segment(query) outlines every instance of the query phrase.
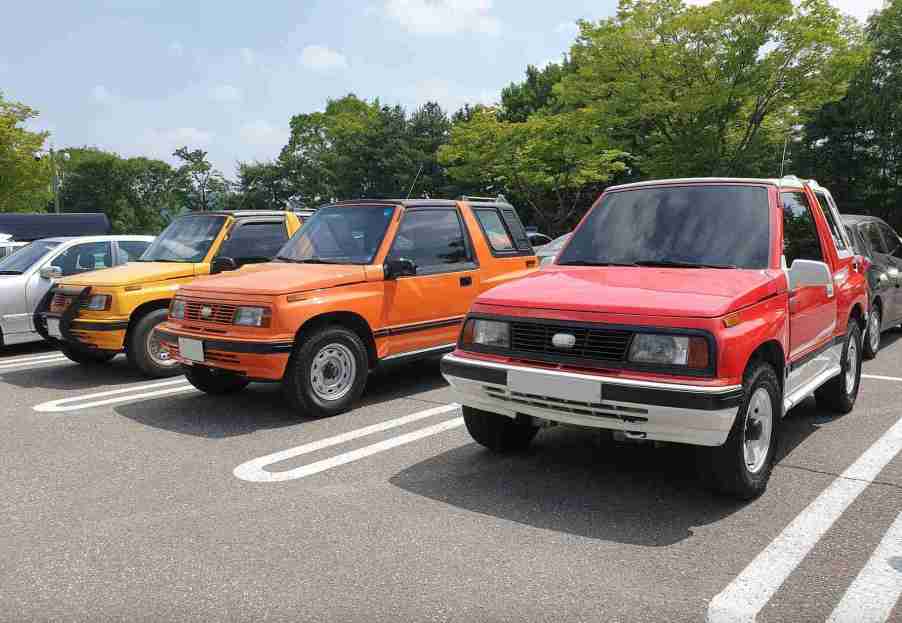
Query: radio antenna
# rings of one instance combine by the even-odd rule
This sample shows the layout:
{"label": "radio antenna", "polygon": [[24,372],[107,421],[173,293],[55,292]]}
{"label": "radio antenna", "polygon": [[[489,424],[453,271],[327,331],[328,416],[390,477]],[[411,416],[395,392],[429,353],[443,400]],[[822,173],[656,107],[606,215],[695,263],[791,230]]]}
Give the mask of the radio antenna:
{"label": "radio antenna", "polygon": [[421,164],[417,173],[413,181],[407,194],[406,199],[409,199],[412,193],[416,183],[423,169],[424,164]]}
{"label": "radio antenna", "polygon": [[789,140],[789,136],[788,132],[785,138],[782,157],[781,161],[780,172],[780,178],[784,177],[784,169],[786,158],[786,154]]}

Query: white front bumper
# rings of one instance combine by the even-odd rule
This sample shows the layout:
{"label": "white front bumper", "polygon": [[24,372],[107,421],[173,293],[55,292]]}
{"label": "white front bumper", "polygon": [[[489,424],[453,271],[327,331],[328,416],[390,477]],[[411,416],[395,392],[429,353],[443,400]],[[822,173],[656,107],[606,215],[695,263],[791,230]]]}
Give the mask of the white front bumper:
{"label": "white front bumper", "polygon": [[[649,382],[502,364],[450,355],[446,355],[442,362],[442,372],[457,395],[457,401],[466,406],[513,418],[521,414],[545,420],[586,427],[622,431],[635,438],[708,446],[722,445],[726,440],[734,422],[742,396],[742,386],[717,387]],[[506,373],[512,370],[523,370],[555,377],[594,381],[601,384],[601,402],[581,402],[513,391],[506,384]]]}

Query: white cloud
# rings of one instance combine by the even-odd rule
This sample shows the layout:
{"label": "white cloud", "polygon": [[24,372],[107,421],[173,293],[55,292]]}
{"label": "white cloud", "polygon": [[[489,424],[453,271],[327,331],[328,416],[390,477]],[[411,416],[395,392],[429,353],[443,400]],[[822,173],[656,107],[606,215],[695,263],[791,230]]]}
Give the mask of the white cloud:
{"label": "white cloud", "polygon": [[244,47],[239,50],[239,54],[242,61],[245,65],[250,66],[255,65],[256,56],[253,50],[246,47]]}
{"label": "white cloud", "polygon": [[222,84],[213,87],[210,92],[211,99],[221,103],[232,103],[240,101],[242,98],[242,91],[233,85],[229,84]]}
{"label": "white cloud", "polygon": [[279,149],[287,142],[288,136],[288,131],[275,126],[264,120],[256,120],[245,124],[239,129],[239,135],[243,142],[256,147],[268,149]]}
{"label": "white cloud", "polygon": [[179,57],[183,56],[184,52],[184,47],[179,41],[174,41],[168,45],[168,51],[170,55],[175,57]]}
{"label": "white cloud", "polygon": [[213,136],[211,132],[192,127],[179,127],[169,129],[149,128],[137,137],[136,141],[137,153],[144,153],[156,158],[172,161],[172,154],[176,149],[187,145],[190,149],[205,148],[211,143]]}
{"label": "white cloud", "polygon": [[94,100],[100,103],[105,103],[109,101],[112,97],[112,95],[108,89],[103,85],[95,85],[91,90],[91,95]]}
{"label": "white cloud", "polygon": [[400,23],[406,30],[418,34],[452,34],[462,32],[473,32],[481,34],[496,35],[500,32],[500,21],[492,12],[492,0],[386,0],[385,11],[387,15]]}
{"label": "white cloud", "polygon": [[326,71],[345,68],[349,65],[344,55],[325,46],[319,45],[307,45],[302,51],[299,60],[304,67],[317,71]]}
{"label": "white cloud", "polygon": [[[830,0],[831,4],[843,13],[853,16],[861,20],[865,20],[874,12],[883,8],[884,0]],[[688,5],[703,6],[710,4],[714,0],[684,0]]]}
{"label": "white cloud", "polygon": [[452,113],[460,109],[466,104],[474,105],[476,104],[491,105],[497,102],[499,98],[499,93],[485,89],[479,90],[468,89],[452,82],[436,78],[434,79],[427,79],[417,83],[410,89],[402,93],[415,102],[417,106],[430,102],[437,102],[447,111]]}

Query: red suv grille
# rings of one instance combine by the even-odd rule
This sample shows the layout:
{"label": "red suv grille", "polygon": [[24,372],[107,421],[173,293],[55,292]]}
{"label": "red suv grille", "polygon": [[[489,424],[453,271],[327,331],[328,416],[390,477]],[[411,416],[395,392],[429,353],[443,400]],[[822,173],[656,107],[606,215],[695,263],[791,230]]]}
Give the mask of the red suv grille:
{"label": "red suv grille", "polygon": [[214,303],[186,300],[185,319],[187,320],[232,325],[237,305]]}
{"label": "red suv grille", "polygon": [[[581,359],[614,362],[624,361],[633,335],[631,331],[597,328],[578,327],[528,322],[512,322],[510,328],[510,344],[513,351],[532,354],[575,357]],[[565,349],[556,347],[552,344],[552,337],[557,333],[573,335],[576,343],[570,348]]]}

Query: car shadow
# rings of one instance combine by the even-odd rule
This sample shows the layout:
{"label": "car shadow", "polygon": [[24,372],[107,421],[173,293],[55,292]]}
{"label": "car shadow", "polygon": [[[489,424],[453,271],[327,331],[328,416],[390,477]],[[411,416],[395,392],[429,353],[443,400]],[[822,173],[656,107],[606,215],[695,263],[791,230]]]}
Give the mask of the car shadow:
{"label": "car shadow", "polygon": [[130,365],[124,356],[118,356],[108,363],[96,365],[81,365],[65,360],[55,365],[33,366],[23,365],[23,369],[0,370],[0,378],[4,383],[25,389],[70,390],[81,390],[137,383],[153,383],[161,380],[147,377]]}
{"label": "car shadow", "polygon": [[[294,426],[315,419],[293,410],[282,395],[279,385],[274,383],[253,383],[241,392],[224,396],[215,396],[198,393],[150,398],[113,407],[113,412],[143,425],[178,433],[214,439],[245,435],[261,430]],[[374,373],[368,381],[367,388],[356,408],[361,408],[408,397],[447,385],[438,372],[437,361],[434,366],[429,364],[417,366],[405,365]]]}
{"label": "car shadow", "polygon": [[[531,526],[601,540],[651,547],[668,546],[693,536],[695,528],[716,522],[744,507],[746,503],[710,492],[698,477],[697,450],[689,446],[622,443],[613,441],[606,434],[585,429],[555,427],[541,431],[529,451],[515,455],[497,455],[472,442],[417,463],[393,476],[389,482],[406,491],[459,508]],[[810,400],[791,412],[781,425],[781,443],[777,457],[781,461],[829,420]]]}
{"label": "car shadow", "polygon": [[[881,350],[894,344],[902,339],[902,331],[898,327],[884,331],[881,335],[881,341],[880,348]],[[878,349],[877,358],[880,358],[880,352]]]}
{"label": "car shadow", "polygon": [[5,358],[12,358],[21,356],[47,354],[57,352],[57,349],[43,341],[38,341],[21,344],[0,346],[0,365]]}

